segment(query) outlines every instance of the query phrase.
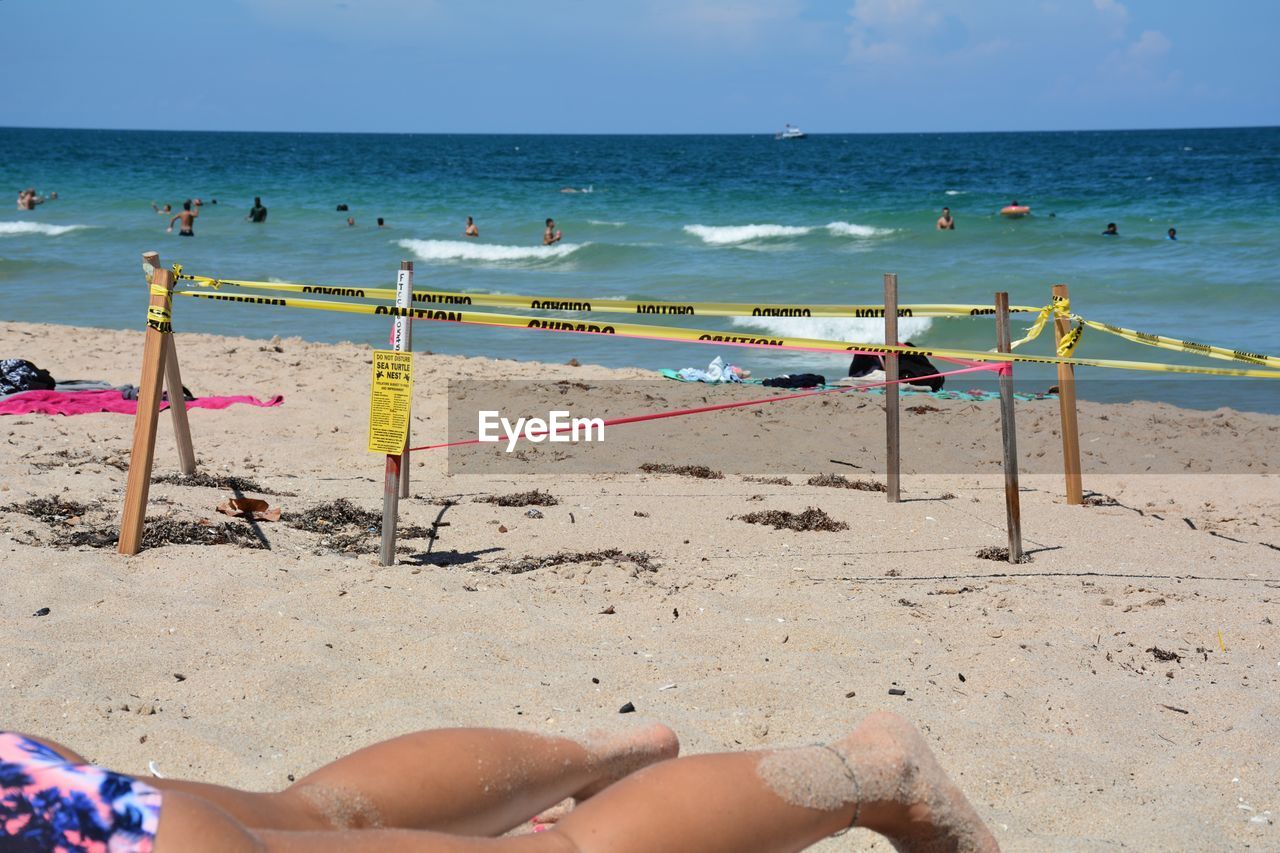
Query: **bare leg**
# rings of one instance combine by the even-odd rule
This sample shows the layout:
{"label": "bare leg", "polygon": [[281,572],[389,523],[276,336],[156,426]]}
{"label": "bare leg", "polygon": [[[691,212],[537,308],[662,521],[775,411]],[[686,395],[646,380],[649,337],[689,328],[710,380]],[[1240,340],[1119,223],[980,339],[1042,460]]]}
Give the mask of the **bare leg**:
{"label": "bare leg", "polygon": [[370,746],[322,767],[280,793],[254,793],[213,785],[175,780],[146,780],[164,791],[179,791],[213,802],[242,824],[250,828],[289,830],[333,830],[384,827],[433,830],[465,835],[499,835],[568,797],[584,798],[631,772],[678,754],[678,740],[668,727],[654,724],[590,734],[579,741],[510,730],[452,729],[419,732]]}
{"label": "bare leg", "polygon": [[[216,824],[215,808],[188,797],[166,807],[156,852],[217,850],[294,851],[420,851],[469,853],[488,850],[533,853],[642,853],[655,850],[740,851],[797,851],[853,823],[886,835],[900,851],[998,851],[994,838],[938,765],[921,736],[903,718],[877,713],[844,738],[827,746],[768,752],[710,755],[662,762],[611,785],[568,815],[553,831],[517,838],[477,839],[422,832],[371,829],[357,833],[248,831],[233,824],[199,833],[197,827]],[[248,845],[242,848],[217,845],[224,839]]]}
{"label": "bare leg", "polygon": [[798,851],[854,823],[887,836],[899,850],[938,851],[996,851],[999,847],[961,792],[948,779],[920,734],[908,722],[891,713],[873,714],[850,734],[829,746],[772,752],[699,756],[661,763],[618,782],[559,821],[556,831],[565,833],[579,851],[639,851],[677,848],[704,851]]}

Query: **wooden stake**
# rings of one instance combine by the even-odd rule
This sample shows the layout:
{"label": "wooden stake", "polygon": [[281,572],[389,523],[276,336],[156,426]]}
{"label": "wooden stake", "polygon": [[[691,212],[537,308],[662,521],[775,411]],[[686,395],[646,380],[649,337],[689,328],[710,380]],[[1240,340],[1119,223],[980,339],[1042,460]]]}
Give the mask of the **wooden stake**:
{"label": "wooden stake", "polygon": [[189,423],[186,403],[176,350],[176,344],[172,333],[165,336],[165,384],[168,395],[169,409],[174,429],[180,470],[185,477],[195,474],[196,463]]}
{"label": "wooden stake", "polygon": [[[1058,380],[1067,504],[1078,505],[1083,503],[1079,438],[1075,382],[1073,365],[1059,364],[1058,369]],[[1055,345],[1070,331],[1070,320],[1064,317],[1054,316]],[[1052,296],[1069,299],[1068,285],[1059,284],[1052,287]]]}
{"label": "wooden stake", "polygon": [[153,463],[158,413],[167,349],[164,341],[171,335],[170,311],[173,282],[172,273],[160,267],[157,252],[144,253],[144,265],[151,267],[148,315],[144,344],[142,374],[139,384],[139,397],[126,488],[125,501],[118,543],[118,552],[127,555],[136,554],[140,548]]}
{"label": "wooden stake", "polygon": [[[169,409],[174,429],[181,473],[186,476],[194,475],[196,465],[185,398],[182,392],[182,383],[174,338],[172,334],[166,334],[164,338],[165,385],[170,405]],[[150,252],[144,255],[144,263],[153,269],[147,276],[154,281],[154,271],[160,268],[160,259],[158,253]]]}
{"label": "wooden stake", "polygon": [[[395,558],[396,530],[400,492],[400,479],[404,470],[402,455],[387,455],[384,473],[384,498],[381,538],[380,561],[383,566],[393,565]],[[413,261],[402,261],[397,279],[396,306],[405,309],[411,307]],[[406,351],[408,328],[411,322],[408,317],[397,316],[393,325],[391,344],[394,350],[400,352]]]}
{"label": "wooden stake", "polygon": [[[1008,363],[1008,370],[1002,371],[999,377],[1000,403],[1008,542],[1009,563],[1020,563],[1023,555],[1021,533],[1017,451],[1012,363]],[[995,292],[997,351],[1004,353],[1011,352],[1011,339],[1008,307],[1009,299],[1007,292]]]}
{"label": "wooden stake", "polygon": [[[886,497],[889,502],[900,502],[900,420],[899,397],[899,361],[897,353],[885,353],[883,360],[887,385],[885,389],[887,466],[886,481]],[[884,300],[885,344],[898,345],[898,283],[896,274],[884,274]]]}
{"label": "wooden stake", "polygon": [[[402,460],[400,482],[400,498],[408,498],[410,494],[410,453],[408,449],[411,444],[411,408],[410,419],[406,437],[405,451],[402,455]],[[395,321],[403,324],[403,330],[402,334],[405,351],[412,352],[413,324],[410,318],[397,317]],[[412,306],[413,282],[413,263],[409,261],[401,264],[408,264],[407,272],[408,306]],[[399,300],[399,290],[397,290],[397,300]]]}

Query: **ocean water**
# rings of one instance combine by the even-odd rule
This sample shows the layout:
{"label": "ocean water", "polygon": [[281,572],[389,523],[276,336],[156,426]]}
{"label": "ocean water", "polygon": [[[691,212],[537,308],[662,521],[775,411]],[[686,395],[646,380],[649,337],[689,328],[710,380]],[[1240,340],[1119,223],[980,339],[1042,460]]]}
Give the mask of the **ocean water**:
{"label": "ocean water", "polygon": [[[490,136],[145,132],[0,128],[0,188],[57,191],[60,198],[29,213],[0,207],[0,318],[120,328],[142,328],[146,299],[139,254],[150,249],[196,273],[219,277],[339,285],[391,286],[401,258],[414,260],[417,287],[552,295],[709,301],[882,302],[882,273],[898,273],[902,302],[990,303],[994,290],[1008,290],[1014,304],[1045,305],[1054,282],[1070,285],[1074,310],[1089,318],[1183,339],[1275,355],[1280,342],[1280,128],[988,134],[822,135],[784,143],[769,136]],[[836,356],[419,323],[414,334],[417,349],[495,357],[660,368],[704,365],[718,354],[763,375],[800,370],[843,376],[846,361]],[[388,337],[386,319],[180,299],[174,317],[177,330],[381,343]],[[1086,369],[1079,372],[1083,396],[1109,400],[1158,399],[1186,406],[1280,411],[1280,384],[1273,380],[1197,379]],[[801,318],[616,318],[874,343],[883,339],[881,320]],[[923,346],[985,349],[995,344],[990,318],[903,319],[901,336]],[[1234,366],[1141,346],[1089,331],[1076,353],[1083,356]],[[204,199],[193,240],[169,234],[150,205]],[[1050,369],[1021,365],[1016,371],[1019,388],[1042,389],[1052,381]],[[997,212],[1014,197],[1033,209],[1031,217],[1005,221]],[[565,239],[551,248],[540,245],[544,218],[553,216]],[[243,221],[255,194],[271,211],[263,226]],[[954,212],[955,232],[937,232],[933,223],[944,204]],[[475,216],[481,239],[461,236],[467,215]],[[1051,351],[1049,334],[1027,351]],[[1121,237],[1099,236],[1113,220]],[[965,375],[957,387],[979,384]]]}

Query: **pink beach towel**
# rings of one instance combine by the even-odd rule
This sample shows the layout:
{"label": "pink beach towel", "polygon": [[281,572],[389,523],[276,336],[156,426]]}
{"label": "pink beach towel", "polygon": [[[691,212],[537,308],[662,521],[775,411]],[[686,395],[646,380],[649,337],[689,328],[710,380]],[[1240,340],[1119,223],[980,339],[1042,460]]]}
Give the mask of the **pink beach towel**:
{"label": "pink beach towel", "polygon": [[[72,415],[107,412],[132,415],[137,414],[137,400],[126,400],[119,390],[87,390],[66,392],[50,391],[29,391],[15,394],[0,400],[0,415],[43,414]],[[242,396],[205,397],[187,401],[186,408],[223,409],[235,404],[243,404],[261,407],[272,407],[282,405],[283,395],[276,395],[264,401],[251,396]],[[167,409],[168,401],[161,403],[161,410]]]}

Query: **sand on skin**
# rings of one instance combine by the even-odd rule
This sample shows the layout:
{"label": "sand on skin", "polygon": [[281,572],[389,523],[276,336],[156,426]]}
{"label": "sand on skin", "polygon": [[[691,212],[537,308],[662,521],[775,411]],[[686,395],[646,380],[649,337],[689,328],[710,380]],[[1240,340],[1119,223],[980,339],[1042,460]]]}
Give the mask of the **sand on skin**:
{"label": "sand on skin", "polygon": [[[402,503],[403,524],[447,521],[436,542],[406,541],[400,564],[383,570],[370,555],[333,554],[314,533],[262,524],[272,550],[167,545],[126,560],[107,550],[55,550],[48,527],[18,514],[0,514],[4,727],[38,731],[124,772],[144,773],[151,759],[167,774],[269,789],[355,747],[416,728],[464,724],[574,731],[609,723],[625,701],[679,731],[686,752],[824,743],[876,708],[892,708],[913,720],[1007,850],[1274,846],[1278,827],[1249,819],[1280,811],[1274,719],[1280,711],[1275,625],[1280,613],[1280,507],[1274,453],[1280,418],[1235,412],[1187,413],[1158,404],[1081,405],[1085,445],[1104,453],[1141,443],[1163,457],[1191,462],[1206,430],[1232,430],[1230,474],[1094,474],[1085,483],[1124,506],[1065,507],[1058,475],[1024,476],[1023,528],[1035,562],[1015,567],[976,558],[978,548],[1004,543],[1002,485],[994,461],[972,474],[905,476],[906,503],[889,507],[880,493],[754,483],[636,474],[446,477],[442,458],[419,453],[413,461],[415,497]],[[297,497],[265,497],[291,511],[343,496],[372,511],[380,506],[381,460],[364,452],[369,348],[259,341],[181,333],[184,378],[197,394],[285,394],[283,408],[191,412],[201,470],[247,476]],[[125,473],[107,462],[127,455],[132,419],[109,415],[8,417],[0,422],[9,451],[0,457],[0,505],[53,494],[119,507]],[[70,376],[136,383],[140,334],[0,322],[4,350]],[[592,380],[649,373],[430,355],[419,359],[413,430],[427,440],[444,432],[443,378],[515,376]],[[504,559],[607,548],[650,552],[660,570],[642,573],[612,563],[563,565],[514,576],[488,572]],[[942,401],[937,412],[903,419],[914,441],[944,443],[990,428],[990,409]],[[800,510],[815,505],[851,526],[841,534],[775,531],[731,518],[754,509]],[[151,517],[212,518],[221,490],[156,484]],[[1053,407],[1020,406],[1020,441],[1029,453],[1054,451]],[[538,487],[561,499],[539,518],[471,498]],[[846,413],[859,442],[876,443],[877,410]],[[157,470],[174,470],[173,434],[162,415]],[[824,849],[888,849],[868,834],[855,831]],[[723,425],[710,416],[681,420],[711,441]],[[832,411],[796,401],[795,429]],[[1148,648],[1176,651],[1180,661],[1158,661]]]}

